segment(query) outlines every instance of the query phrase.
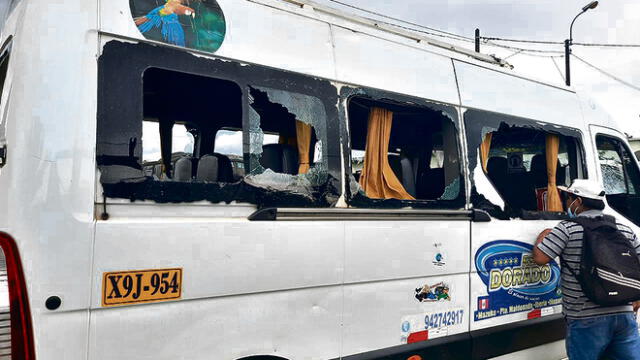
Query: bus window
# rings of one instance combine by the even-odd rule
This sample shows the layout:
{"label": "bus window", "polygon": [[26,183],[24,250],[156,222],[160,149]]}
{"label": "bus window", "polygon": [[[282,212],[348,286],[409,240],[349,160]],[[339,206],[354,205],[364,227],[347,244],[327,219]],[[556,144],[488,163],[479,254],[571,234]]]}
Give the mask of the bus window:
{"label": "bus window", "polygon": [[[143,122],[143,168],[146,174],[162,180],[216,182],[230,183],[239,180],[234,175],[231,158],[227,155],[214,152],[215,141],[221,128],[242,128],[242,94],[240,88],[234,82],[153,68],[144,72],[144,116],[147,120]],[[236,162],[242,160],[241,156],[237,155]],[[241,147],[235,153],[242,152]]]}
{"label": "bus window", "polygon": [[597,135],[596,141],[600,165],[607,201],[611,207],[635,223],[640,226],[640,189],[640,173],[633,160],[631,153],[621,141],[609,136]]}
{"label": "bus window", "polygon": [[[396,200],[407,201],[410,206],[430,203],[457,200],[462,196],[456,131],[453,121],[441,111],[436,111],[429,108],[374,101],[363,97],[355,97],[350,99],[348,106],[349,126],[351,145],[351,170],[357,193],[363,198],[371,200]],[[357,205],[367,206],[367,201]]]}
{"label": "bus window", "polygon": [[327,166],[324,160],[322,143],[326,141],[326,115],[323,103],[318,98],[298,93],[263,87],[252,86],[249,90],[250,98],[249,120],[250,164],[249,173],[252,177],[251,181],[276,186],[287,186],[292,182],[305,187],[318,185],[327,180]]}
{"label": "bus window", "polygon": [[[507,212],[513,215],[518,215],[525,211],[535,212],[541,211],[564,212],[557,185],[568,186],[573,179],[580,177],[578,160],[579,156],[577,140],[571,137],[532,128],[511,126],[504,124],[498,130],[485,133],[480,152],[480,159],[483,170],[505,202]],[[554,191],[556,195],[549,197],[549,191]],[[554,159],[553,163],[549,164],[547,158]]]}

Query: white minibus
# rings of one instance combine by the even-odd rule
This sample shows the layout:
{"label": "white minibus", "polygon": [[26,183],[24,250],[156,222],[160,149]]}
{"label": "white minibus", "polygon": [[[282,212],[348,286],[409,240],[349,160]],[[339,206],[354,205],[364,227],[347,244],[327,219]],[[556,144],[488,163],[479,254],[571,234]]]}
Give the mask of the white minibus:
{"label": "white minibus", "polygon": [[0,357],[15,359],[214,359],[219,360],[378,359],[561,359],[565,357],[558,260],[541,267],[532,262],[530,253],[536,234],[568,216],[555,200],[558,187],[578,178],[599,180],[607,190],[607,211],[637,231],[640,224],[640,171],[623,131],[596,103],[568,89],[521,76],[505,62],[381,23],[300,0],[80,0],[46,1],[10,0],[0,27],[0,248]]}

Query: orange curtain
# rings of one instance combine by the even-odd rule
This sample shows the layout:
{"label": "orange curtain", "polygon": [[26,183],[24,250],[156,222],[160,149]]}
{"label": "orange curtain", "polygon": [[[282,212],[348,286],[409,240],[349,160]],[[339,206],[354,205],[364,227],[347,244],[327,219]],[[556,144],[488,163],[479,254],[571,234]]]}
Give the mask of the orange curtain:
{"label": "orange curtain", "polygon": [[559,136],[551,134],[546,135],[546,158],[548,182],[547,191],[547,211],[552,211],[559,212],[563,211],[563,208],[559,193],[556,184],[556,178],[558,158],[559,146],[560,141]]}
{"label": "orange curtain", "polygon": [[493,133],[487,133],[484,138],[480,146],[480,153],[482,165],[482,167],[485,173],[487,172],[487,167],[490,149],[492,138]]}
{"label": "orange curtain", "polygon": [[299,158],[299,167],[298,174],[305,174],[309,171],[310,165],[310,150],[312,130],[312,126],[297,120],[296,123],[296,139]]}
{"label": "orange curtain", "polygon": [[292,146],[297,147],[296,137],[291,137],[284,135],[280,134],[279,136],[278,143],[281,144],[291,145]]}
{"label": "orange curtain", "polygon": [[393,198],[403,200],[415,200],[412,196],[408,194],[392,170],[388,162],[388,150],[393,117],[393,113],[385,109],[375,107],[371,109],[369,117],[365,151],[365,155],[362,173],[359,182],[368,197],[378,199],[386,199]]}

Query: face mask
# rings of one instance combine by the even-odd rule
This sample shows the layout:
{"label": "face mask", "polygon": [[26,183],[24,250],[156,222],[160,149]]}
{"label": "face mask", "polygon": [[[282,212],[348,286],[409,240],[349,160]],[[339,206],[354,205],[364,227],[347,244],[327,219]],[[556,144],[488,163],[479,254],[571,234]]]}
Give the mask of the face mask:
{"label": "face mask", "polygon": [[577,200],[578,199],[574,199],[574,201],[568,206],[567,211],[569,217],[572,218],[576,218],[577,216],[577,215],[571,208],[571,207]]}

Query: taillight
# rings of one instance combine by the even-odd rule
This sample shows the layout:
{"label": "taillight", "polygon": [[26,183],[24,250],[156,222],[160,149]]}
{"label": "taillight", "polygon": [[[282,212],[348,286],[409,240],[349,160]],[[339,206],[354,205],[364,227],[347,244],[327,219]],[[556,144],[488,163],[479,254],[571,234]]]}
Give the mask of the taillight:
{"label": "taillight", "polygon": [[14,360],[35,360],[35,354],[32,325],[25,280],[17,246],[15,242],[8,234],[0,232],[0,245],[1,249],[0,258],[0,359],[9,357]]}

